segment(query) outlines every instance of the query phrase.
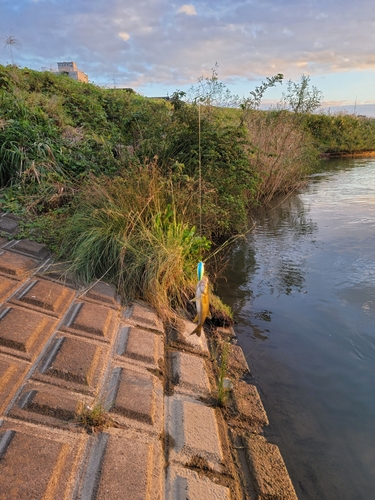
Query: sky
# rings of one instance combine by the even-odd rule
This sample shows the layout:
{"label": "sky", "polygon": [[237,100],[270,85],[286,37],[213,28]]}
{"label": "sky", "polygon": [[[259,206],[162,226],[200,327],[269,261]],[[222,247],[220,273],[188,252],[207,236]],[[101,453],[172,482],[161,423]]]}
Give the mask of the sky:
{"label": "sky", "polygon": [[[284,83],[266,92],[263,103],[265,107],[275,105],[285,91],[287,81],[298,82],[303,74],[310,77],[310,84],[323,92],[323,108],[328,112],[340,111],[375,116],[375,12],[373,0],[186,0],[192,2],[157,0],[0,0],[0,64],[6,65],[12,63],[40,71],[46,68],[57,68],[57,62],[75,61],[80,69],[88,75],[90,82],[107,87],[130,87],[145,96],[169,96],[176,90],[187,90],[198,81],[199,76],[210,77],[217,63],[219,79],[235,94],[246,96],[267,77],[283,73]],[[14,37],[21,45],[11,48],[4,43],[8,36]]]}

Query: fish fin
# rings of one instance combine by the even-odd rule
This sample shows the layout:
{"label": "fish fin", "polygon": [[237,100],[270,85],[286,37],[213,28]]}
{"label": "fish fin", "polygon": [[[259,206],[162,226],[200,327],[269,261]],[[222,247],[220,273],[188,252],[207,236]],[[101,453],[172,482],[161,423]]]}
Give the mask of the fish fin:
{"label": "fish fin", "polygon": [[198,315],[196,315],[193,321],[194,322],[198,322]]}
{"label": "fish fin", "polygon": [[212,316],[210,312],[209,312],[207,316],[208,319],[212,319]]}
{"label": "fish fin", "polygon": [[201,325],[197,325],[197,326],[192,332],[190,335],[190,336],[194,334],[195,334],[199,337],[201,336],[202,328],[202,326]]}

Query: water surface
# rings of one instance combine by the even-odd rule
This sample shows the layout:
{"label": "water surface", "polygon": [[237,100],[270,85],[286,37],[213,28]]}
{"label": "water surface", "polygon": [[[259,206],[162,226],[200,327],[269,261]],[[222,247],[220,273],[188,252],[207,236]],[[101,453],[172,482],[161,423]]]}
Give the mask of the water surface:
{"label": "water surface", "polygon": [[271,423],[267,432],[268,439],[279,446],[300,500],[375,500],[375,159],[338,160],[322,163],[321,171],[310,177],[307,187],[283,201],[279,199],[272,210],[256,217],[256,227],[243,242],[234,248],[226,274],[227,282],[219,287],[220,296],[234,309],[238,342],[244,351]]}

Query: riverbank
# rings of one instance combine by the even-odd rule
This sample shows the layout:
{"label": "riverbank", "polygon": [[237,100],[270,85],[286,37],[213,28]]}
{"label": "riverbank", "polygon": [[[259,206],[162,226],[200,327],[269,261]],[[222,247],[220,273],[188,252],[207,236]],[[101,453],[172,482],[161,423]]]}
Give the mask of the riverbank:
{"label": "riverbank", "polygon": [[[27,500],[31,497],[71,499],[121,499],[125,493],[133,500],[212,499],[248,500],[273,498],[296,499],[295,494],[278,447],[268,442],[261,434],[268,421],[256,388],[242,379],[249,380],[249,369],[241,349],[233,343],[233,329],[218,328],[203,337],[189,336],[195,324],[178,318],[165,325],[147,304],[139,302],[123,307],[113,287],[98,281],[84,289],[78,287],[60,264],[54,263],[45,247],[34,241],[17,239],[17,218],[3,214],[0,218],[0,231],[8,237],[0,237],[0,375],[0,476],[3,495]],[[227,350],[228,403],[222,408],[217,406],[218,357],[224,344]]]}
{"label": "riverbank", "polygon": [[320,155],[321,159],[328,159],[349,158],[370,158],[375,157],[375,151],[366,151],[368,152],[350,153],[323,153]]}

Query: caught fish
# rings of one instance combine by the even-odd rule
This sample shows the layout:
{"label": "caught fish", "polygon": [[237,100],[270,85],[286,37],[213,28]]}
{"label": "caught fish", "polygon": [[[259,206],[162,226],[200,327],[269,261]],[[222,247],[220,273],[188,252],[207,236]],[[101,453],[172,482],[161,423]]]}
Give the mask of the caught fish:
{"label": "caught fish", "polygon": [[194,320],[194,322],[198,321],[198,325],[190,335],[196,334],[197,336],[201,336],[203,324],[206,318],[210,317],[209,312],[209,299],[208,278],[204,275],[198,283],[196,289],[196,295],[195,299],[197,311],[197,315]]}

